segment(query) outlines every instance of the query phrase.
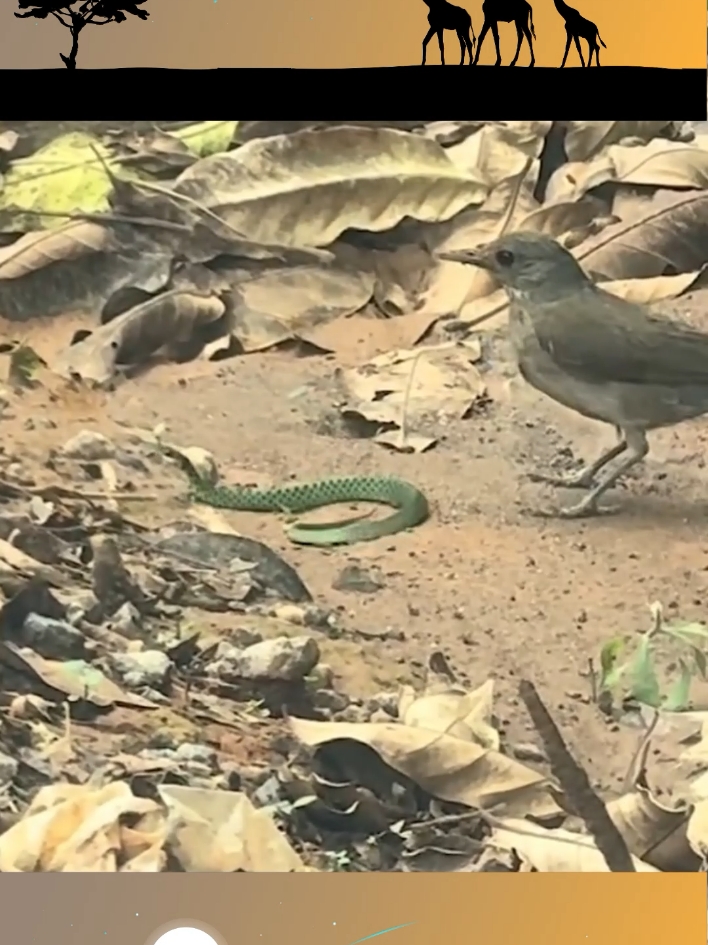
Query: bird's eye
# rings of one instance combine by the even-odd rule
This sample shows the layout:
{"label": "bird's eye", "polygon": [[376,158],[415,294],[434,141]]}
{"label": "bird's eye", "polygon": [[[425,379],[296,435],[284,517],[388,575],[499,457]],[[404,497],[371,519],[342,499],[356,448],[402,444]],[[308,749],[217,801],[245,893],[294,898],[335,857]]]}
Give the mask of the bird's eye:
{"label": "bird's eye", "polygon": [[501,266],[505,268],[511,266],[514,261],[514,254],[507,250],[499,250],[495,255],[496,262]]}

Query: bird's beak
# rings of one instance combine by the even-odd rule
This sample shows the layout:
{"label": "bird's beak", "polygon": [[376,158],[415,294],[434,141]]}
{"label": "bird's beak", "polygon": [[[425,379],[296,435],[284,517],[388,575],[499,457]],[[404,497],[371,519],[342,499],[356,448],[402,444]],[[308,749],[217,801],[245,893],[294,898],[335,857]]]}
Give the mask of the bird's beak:
{"label": "bird's beak", "polygon": [[458,250],[446,252],[438,253],[437,258],[441,260],[457,262],[472,265],[481,268],[489,268],[489,263],[485,256],[480,251],[472,250]]}

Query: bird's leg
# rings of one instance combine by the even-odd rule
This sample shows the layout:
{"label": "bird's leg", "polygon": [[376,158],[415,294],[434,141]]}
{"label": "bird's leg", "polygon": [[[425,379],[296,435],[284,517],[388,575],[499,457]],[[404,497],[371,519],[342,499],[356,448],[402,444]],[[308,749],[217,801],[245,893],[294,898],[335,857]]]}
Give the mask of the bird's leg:
{"label": "bird's leg", "polygon": [[560,518],[577,518],[586,517],[598,514],[605,510],[598,509],[597,503],[599,498],[616,483],[618,479],[632,467],[646,456],[649,450],[645,432],[637,429],[625,432],[625,448],[630,452],[625,460],[603,481],[596,486],[576,505],[562,509],[557,513]]}
{"label": "bird's leg", "polygon": [[605,452],[594,462],[576,472],[563,476],[554,476],[547,474],[532,473],[529,478],[535,482],[540,482],[564,488],[591,488],[595,483],[595,477],[601,469],[627,449],[627,443],[622,434],[620,441],[614,446]]}

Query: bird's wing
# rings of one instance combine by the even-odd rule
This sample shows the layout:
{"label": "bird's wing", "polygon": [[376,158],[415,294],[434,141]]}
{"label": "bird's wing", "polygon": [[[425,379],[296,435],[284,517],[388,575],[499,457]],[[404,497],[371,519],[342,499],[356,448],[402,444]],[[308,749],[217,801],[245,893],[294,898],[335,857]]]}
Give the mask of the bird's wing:
{"label": "bird's wing", "polygon": [[676,386],[708,384],[708,336],[685,325],[650,313],[644,306],[623,300],[594,286],[587,286],[581,291],[549,303],[524,305],[531,319],[539,344],[564,371],[589,380]]}

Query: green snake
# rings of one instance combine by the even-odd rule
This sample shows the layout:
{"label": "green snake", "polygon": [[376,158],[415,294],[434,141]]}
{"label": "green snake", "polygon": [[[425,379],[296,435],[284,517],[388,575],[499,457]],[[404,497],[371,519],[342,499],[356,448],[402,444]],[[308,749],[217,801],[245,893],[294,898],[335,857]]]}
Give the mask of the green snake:
{"label": "green snake", "polygon": [[217,486],[200,476],[187,458],[179,451],[162,444],[161,449],[176,461],[190,481],[189,499],[215,508],[262,512],[301,513],[332,504],[364,501],[393,506],[397,511],[386,518],[372,521],[362,521],[363,516],[338,522],[322,523],[296,523],[285,528],[287,536],[293,543],[325,546],[356,543],[394,534],[416,526],[428,518],[429,510],[427,499],[419,489],[402,479],[379,475],[363,475],[324,479],[303,483],[294,483],[268,488],[256,488],[244,486]]}

